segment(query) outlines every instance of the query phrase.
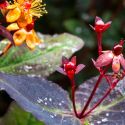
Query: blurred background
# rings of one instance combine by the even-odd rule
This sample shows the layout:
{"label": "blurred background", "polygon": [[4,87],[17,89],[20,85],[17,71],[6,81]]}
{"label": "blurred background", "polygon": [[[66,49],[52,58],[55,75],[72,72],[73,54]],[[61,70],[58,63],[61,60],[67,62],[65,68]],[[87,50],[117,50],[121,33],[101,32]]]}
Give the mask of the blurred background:
{"label": "blurred background", "polygon": [[[36,30],[41,32],[45,34],[51,34],[67,32],[76,35],[84,40],[85,44],[85,45],[82,50],[81,50],[73,55],[77,55],[78,63],[83,63],[87,66],[86,67],[76,78],[77,84],[81,83],[85,80],[89,78],[98,74],[92,63],[91,58],[97,59],[97,44],[95,32],[93,32],[89,25],[89,24],[94,25],[94,20],[96,15],[97,16],[101,17],[105,22],[112,20],[112,24],[110,28],[103,34],[103,49],[111,49],[114,44],[118,42],[121,38],[124,38],[125,30],[125,14],[124,16],[125,10],[125,0],[108,0],[110,1],[104,0],[44,0],[47,6],[46,7],[48,14],[36,22]],[[53,73],[48,79],[53,80],[58,83],[62,86],[67,89],[68,81],[66,80],[65,82],[65,77],[64,77],[58,73]]]}

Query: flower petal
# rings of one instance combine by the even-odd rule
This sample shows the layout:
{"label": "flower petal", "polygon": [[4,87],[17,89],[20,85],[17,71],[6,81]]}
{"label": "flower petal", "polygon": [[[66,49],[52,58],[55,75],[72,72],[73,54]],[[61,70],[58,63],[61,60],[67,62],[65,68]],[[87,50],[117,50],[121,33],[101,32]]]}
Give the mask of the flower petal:
{"label": "flower petal", "polygon": [[66,74],[63,69],[64,68],[58,67],[56,70],[61,73],[61,74],[66,75]]}
{"label": "flower petal", "polygon": [[110,26],[112,22],[113,21],[110,21],[106,23],[103,28],[103,31],[107,30]]}
{"label": "flower petal", "polygon": [[112,64],[112,70],[116,73],[118,73],[120,69],[120,62],[118,57],[114,56]]}
{"label": "flower petal", "polygon": [[23,4],[24,2],[24,0],[15,0],[18,2],[16,3]]}
{"label": "flower petal", "polygon": [[26,31],[23,29],[16,31],[13,36],[13,37],[15,44],[15,45],[19,46],[25,41],[26,37]]}
{"label": "flower petal", "polygon": [[98,25],[104,25],[104,23],[100,17],[96,16],[95,20],[95,24]]}
{"label": "flower petal", "polygon": [[34,50],[36,45],[36,41],[35,43],[36,40],[32,32],[33,31],[31,31],[27,33],[26,39],[26,43],[29,48],[29,49]]}
{"label": "flower petal", "polygon": [[79,73],[85,66],[84,64],[79,64],[76,69],[76,70],[75,74]]}
{"label": "flower petal", "polygon": [[95,26],[94,28],[93,26],[89,24],[90,27],[94,30],[95,30]]}
{"label": "flower petal", "polygon": [[71,62],[75,65],[76,65],[76,56],[75,56],[71,58]]}
{"label": "flower petal", "polygon": [[9,31],[12,31],[20,29],[19,28],[17,24],[18,23],[10,23],[12,24],[8,25],[6,29]]}
{"label": "flower petal", "polygon": [[111,51],[104,53],[99,56],[96,61],[95,64],[96,67],[102,67],[110,64],[112,61],[114,55],[113,55],[112,51]]}
{"label": "flower petal", "polygon": [[69,61],[69,59],[64,56],[62,56],[62,65],[67,64]]}
{"label": "flower petal", "polygon": [[23,28],[27,26],[28,24],[32,22],[32,18],[31,15],[27,16],[27,13],[25,16],[23,12],[20,16],[20,17],[17,21],[17,22],[19,26],[19,27]]}
{"label": "flower petal", "polygon": [[11,23],[14,22],[19,19],[19,18],[21,14],[21,10],[17,7],[15,9],[11,10],[7,13],[6,18],[7,22]]}
{"label": "flower petal", "polygon": [[32,35],[33,33],[34,39],[36,41],[34,41],[36,44],[37,45],[43,42],[41,39],[40,40],[35,31],[36,30],[32,30]]}
{"label": "flower petal", "polygon": [[92,61],[94,65],[97,69],[97,70],[101,70],[99,69],[101,68],[96,66],[96,62],[93,58]]}
{"label": "flower petal", "polygon": [[120,62],[124,70],[125,70],[125,60],[122,54],[120,57]]}
{"label": "flower petal", "polygon": [[15,9],[17,6],[17,4],[10,4],[12,5],[8,5],[7,8],[9,10]]}

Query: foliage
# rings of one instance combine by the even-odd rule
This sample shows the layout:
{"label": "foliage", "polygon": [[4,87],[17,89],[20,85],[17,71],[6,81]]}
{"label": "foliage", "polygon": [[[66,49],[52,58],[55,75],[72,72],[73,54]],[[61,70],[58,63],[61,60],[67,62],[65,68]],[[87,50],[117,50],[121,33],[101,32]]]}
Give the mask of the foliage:
{"label": "foliage", "polygon": [[[10,8],[6,14],[2,13],[6,18],[9,24],[13,18],[12,23],[17,21],[19,27],[15,27],[13,24],[6,28],[12,32],[15,28],[20,29],[14,33],[12,33],[13,37],[6,31],[4,27],[0,27],[0,31],[4,37],[6,36],[10,41],[16,45],[21,45],[25,42],[30,49],[34,49],[36,43],[44,39],[44,43],[40,44],[36,50],[31,52],[24,46],[19,47],[14,47],[9,50],[8,54],[0,58],[0,72],[5,72],[0,74],[0,89],[6,91],[19,105],[12,104],[8,112],[4,117],[0,119],[0,124],[6,125],[11,123],[17,125],[33,124],[40,125],[43,121],[47,125],[85,125],[94,124],[111,125],[124,124],[125,111],[124,110],[125,101],[124,86],[124,79],[119,82],[118,86],[113,90],[119,80],[123,78],[125,75],[124,71],[120,71],[120,64],[125,71],[125,61],[122,54],[123,45],[118,43],[109,54],[114,54],[110,57],[106,54],[102,54],[102,47],[98,46],[98,52],[99,56],[97,60],[92,62],[100,72],[100,76],[90,79],[79,86],[76,92],[76,97],[74,93],[76,88],[73,76],[85,66],[76,66],[76,61],[66,63],[62,66],[63,74],[68,76],[71,80],[72,88],[71,101],[67,92],[54,83],[42,78],[50,75],[60,64],[60,60],[62,56],[69,57],[83,46],[83,41],[77,37],[69,34],[53,35],[54,36],[38,34],[40,37],[40,40],[34,32],[34,15],[33,11],[28,11],[31,13],[25,13],[25,9],[31,10],[31,9],[39,15],[38,7],[40,5],[40,1],[35,1],[36,3],[25,2],[24,6],[20,0],[12,3],[16,8],[10,5]],[[47,0],[47,9],[49,12],[48,16],[42,22],[43,26],[41,28],[41,20],[35,24],[38,28],[37,30],[50,34],[61,33],[67,31],[84,39],[87,51],[85,55],[89,56],[88,50],[91,50],[93,56],[95,54],[96,42],[92,35],[94,35],[91,31],[88,24],[92,24],[93,18],[98,15],[106,19],[105,21],[110,19],[113,20],[113,27],[110,31],[106,32],[103,36],[104,49],[109,48],[115,43],[113,42],[124,36],[124,17],[122,11],[124,14],[124,0],[117,1],[115,0],[109,1],[107,7],[107,1],[103,0],[65,0],[55,1]],[[93,28],[96,32],[98,39],[98,43],[101,42],[102,36],[96,29],[101,28],[105,25],[109,26],[100,19],[97,19]],[[105,74],[106,70],[111,62],[114,74],[112,75]],[[0,3],[0,7],[6,10],[6,6],[7,2],[4,0]],[[0,48],[3,48],[8,42],[8,40],[2,40]],[[76,100],[76,105],[78,112],[83,111],[79,115],[75,109],[75,102]],[[26,19],[22,27],[20,21],[23,21],[23,17]],[[105,101],[103,97],[106,97],[112,90],[112,93],[111,93]],[[19,1],[20,7],[15,3]],[[83,54],[81,54],[81,59],[83,62]],[[91,89],[94,84],[96,89]],[[14,18],[7,15],[13,15],[14,12]],[[45,10],[44,5],[40,6]],[[31,15],[31,20],[27,17]],[[15,119],[10,117],[10,113]],[[35,120],[34,115],[39,121]],[[34,43],[32,43],[32,38],[34,39]],[[103,100],[103,103],[97,107]],[[19,37],[21,40],[17,41]],[[106,78],[101,80],[104,76]],[[96,94],[95,98],[92,97]],[[87,103],[84,102],[88,99]],[[3,2],[5,3],[3,8]],[[102,100],[99,103],[98,100]],[[96,106],[96,109],[92,106]],[[91,111],[89,113],[85,111]],[[22,117],[19,117],[21,113]],[[85,75],[88,76],[87,72]],[[37,4],[38,6],[33,6]],[[23,111],[20,107],[24,109]]]}
{"label": "foliage", "polygon": [[[44,79],[38,78],[34,78],[18,75],[20,76],[14,75],[0,74],[0,88],[3,90],[7,91],[10,96],[14,99],[15,99],[18,104],[27,111],[32,113],[35,117],[41,121],[44,121],[46,125],[82,125],[83,121],[78,120],[73,114],[73,112],[71,102],[68,96],[68,93],[62,89],[57,85]],[[97,124],[101,123],[103,125],[103,124],[112,125],[121,124],[125,122],[124,120],[125,114],[124,109],[125,101],[123,101],[125,97],[123,93],[119,91],[119,88],[116,88],[108,98],[104,101],[102,105],[95,110],[94,111],[91,115],[91,116],[86,118],[86,125],[88,120],[89,122],[90,123]],[[20,109],[14,104],[10,109],[10,112],[1,119],[1,122],[6,125],[7,122],[10,121],[13,123],[22,121],[22,122],[27,123],[28,122],[26,118],[28,118],[28,116],[31,116],[31,123],[34,122],[32,115],[26,113]],[[84,101],[89,97],[89,93],[92,89],[93,83],[94,85],[97,78],[98,77],[95,77],[83,83],[78,89],[76,93],[76,97],[77,107],[79,109],[84,105]],[[96,94],[97,94],[92,103],[101,97],[99,96],[102,95],[105,91],[108,85],[104,79],[101,83],[101,85]],[[8,117],[10,114],[11,111],[11,115],[17,115],[15,119]],[[120,84],[120,87],[124,88],[124,80],[122,80]],[[20,112],[22,112],[22,116],[24,113],[24,116],[20,117]],[[23,122],[21,118],[25,116],[24,120]],[[35,124],[39,124],[39,122],[37,123]],[[117,120],[116,118],[117,115]]]}
{"label": "foliage", "polygon": [[[65,55],[65,56],[69,57],[75,52],[81,48],[82,48],[83,44],[84,44],[82,40],[81,39],[70,34],[66,33],[59,35],[52,35],[54,36],[47,35],[43,35],[39,33],[38,33],[41,39],[44,39],[44,43],[40,44],[38,48],[35,49],[37,50],[31,51],[24,46],[20,47],[14,47],[6,54],[0,58],[0,71],[2,72],[20,74],[25,74],[41,76],[47,76],[56,70],[57,66],[59,66],[61,57]],[[0,45],[1,49],[7,41],[7,40],[3,40]]]}
{"label": "foliage", "polygon": [[5,125],[9,125],[7,124],[12,125],[44,125],[44,123],[43,123],[40,121],[39,121],[35,118],[29,113],[28,113],[22,109],[15,103],[13,102],[10,107],[7,113],[4,117],[0,119],[0,124]]}

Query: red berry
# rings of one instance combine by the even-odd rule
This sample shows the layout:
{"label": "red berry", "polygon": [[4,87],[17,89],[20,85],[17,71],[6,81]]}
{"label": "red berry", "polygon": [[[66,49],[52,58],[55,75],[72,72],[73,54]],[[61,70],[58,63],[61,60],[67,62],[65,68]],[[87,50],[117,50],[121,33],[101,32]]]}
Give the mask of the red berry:
{"label": "red berry", "polygon": [[28,10],[31,8],[31,3],[27,2],[25,2],[24,5],[25,9]]}
{"label": "red berry", "polygon": [[27,25],[26,28],[27,31],[32,31],[30,30],[34,29],[34,20],[33,22]]}

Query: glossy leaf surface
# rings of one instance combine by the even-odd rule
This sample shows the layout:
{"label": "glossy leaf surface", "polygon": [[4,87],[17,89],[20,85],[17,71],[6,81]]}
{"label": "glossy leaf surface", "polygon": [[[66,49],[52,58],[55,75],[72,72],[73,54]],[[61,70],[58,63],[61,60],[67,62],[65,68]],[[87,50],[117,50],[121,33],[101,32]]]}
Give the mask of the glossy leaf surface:
{"label": "glossy leaf surface", "polygon": [[[115,90],[113,90],[109,96],[103,101],[101,105],[94,110],[87,119],[89,120],[90,124],[91,125],[100,125],[98,124],[105,125],[124,125],[125,123],[125,91],[125,79],[124,79],[119,82],[118,86],[116,86]],[[88,80],[81,85],[79,87],[76,93],[76,97],[77,105],[80,111],[85,104],[96,82],[98,78],[99,77],[95,77],[89,80]],[[106,80],[103,79],[99,87],[99,88],[96,93],[91,104],[90,105],[89,109],[93,107],[93,106],[104,94],[109,85],[107,84]]]}
{"label": "glossy leaf surface", "polygon": [[62,89],[57,85],[44,79],[38,78],[29,77],[25,76],[10,75],[0,74],[0,88],[3,90],[7,91],[8,94],[23,108],[27,111],[32,113],[35,117],[41,121],[42,121],[47,125],[80,125],[80,122],[73,114],[71,102],[69,98],[68,93]]}
{"label": "glossy leaf surface", "polygon": [[[11,48],[9,52],[4,55],[4,56],[0,58],[0,71],[8,73],[21,74],[25,74],[39,76],[47,76],[56,70],[56,68],[60,65],[60,61],[63,55],[64,56],[69,57],[75,52],[82,48],[84,43],[81,39],[77,37],[70,34],[66,33],[59,35],[49,36],[51,35],[43,35],[39,33],[38,34],[42,41],[43,39],[44,41],[44,43],[43,43],[37,47],[34,51],[30,51],[26,46],[16,47]],[[3,40],[0,45],[0,48],[2,48],[3,44],[6,44],[7,40]]]}

